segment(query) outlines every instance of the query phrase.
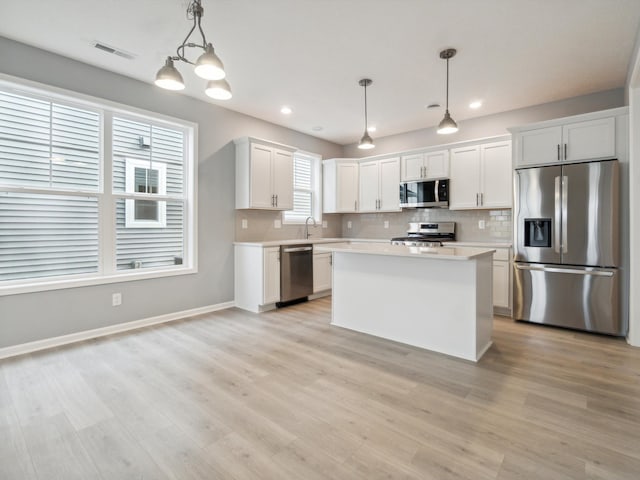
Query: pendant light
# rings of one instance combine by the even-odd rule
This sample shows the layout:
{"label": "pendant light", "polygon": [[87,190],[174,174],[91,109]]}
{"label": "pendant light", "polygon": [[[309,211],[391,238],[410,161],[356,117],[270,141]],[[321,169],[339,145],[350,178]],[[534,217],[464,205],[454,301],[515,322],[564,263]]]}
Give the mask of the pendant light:
{"label": "pendant light", "polygon": [[358,82],[360,86],[364,87],[364,103],[365,121],[365,125],[364,134],[361,139],[358,145],[358,148],[363,149],[371,149],[375,147],[373,140],[369,134],[368,130],[367,107],[367,99],[366,90],[372,83],[372,79],[362,79]]}
{"label": "pendant light", "polygon": [[[204,11],[200,0],[190,0],[187,9],[187,18],[192,19],[193,24],[182,44],[177,47],[176,55],[167,57],[165,64],[156,74],[155,84],[162,88],[172,90],[183,90],[185,86],[181,75],[174,65],[174,61],[180,61],[194,65],[194,72],[200,77],[209,81],[205,93],[212,98],[225,100],[231,98],[232,94],[228,82],[224,79],[226,75],[223,64],[215,52],[212,44],[207,42],[204,32],[201,26],[201,21]],[[185,57],[185,48],[197,48],[204,51],[194,63]],[[201,37],[201,44],[189,40],[196,27]]]}
{"label": "pendant light", "polygon": [[451,117],[448,109],[449,87],[449,59],[453,57],[457,53],[456,49],[446,49],[440,52],[440,58],[446,60],[447,67],[446,80],[446,111],[444,117],[440,123],[438,127],[437,134],[449,134],[454,133],[458,131],[458,127],[455,121]]}

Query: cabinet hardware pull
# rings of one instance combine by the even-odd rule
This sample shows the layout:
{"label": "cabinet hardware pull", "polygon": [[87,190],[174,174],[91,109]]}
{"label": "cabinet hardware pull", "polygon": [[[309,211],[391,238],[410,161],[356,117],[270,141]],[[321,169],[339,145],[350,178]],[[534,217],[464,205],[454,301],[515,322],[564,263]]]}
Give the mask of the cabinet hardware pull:
{"label": "cabinet hardware pull", "polygon": [[483,193],[480,193],[480,205],[483,206],[484,204]]}
{"label": "cabinet hardware pull", "polygon": [[557,159],[559,162],[560,158],[560,144],[557,144]]}
{"label": "cabinet hardware pull", "polygon": [[567,143],[565,143],[564,146],[564,160],[567,160]]}
{"label": "cabinet hardware pull", "polygon": [[277,208],[278,204],[278,196],[276,193],[275,198],[275,205]]}
{"label": "cabinet hardware pull", "polygon": [[479,195],[480,194],[476,193],[476,206],[479,206]]}
{"label": "cabinet hardware pull", "polygon": [[357,210],[357,201],[354,201],[354,211]]}

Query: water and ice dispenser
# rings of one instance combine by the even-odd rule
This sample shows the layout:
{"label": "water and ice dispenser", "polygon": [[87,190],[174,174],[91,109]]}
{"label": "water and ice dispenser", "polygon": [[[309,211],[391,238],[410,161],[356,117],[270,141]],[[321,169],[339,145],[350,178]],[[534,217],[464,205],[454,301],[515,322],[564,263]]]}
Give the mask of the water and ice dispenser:
{"label": "water and ice dispenser", "polygon": [[525,226],[524,231],[524,243],[526,247],[551,247],[551,240],[552,236],[551,225],[552,220],[549,218],[537,218],[533,219],[524,219]]}

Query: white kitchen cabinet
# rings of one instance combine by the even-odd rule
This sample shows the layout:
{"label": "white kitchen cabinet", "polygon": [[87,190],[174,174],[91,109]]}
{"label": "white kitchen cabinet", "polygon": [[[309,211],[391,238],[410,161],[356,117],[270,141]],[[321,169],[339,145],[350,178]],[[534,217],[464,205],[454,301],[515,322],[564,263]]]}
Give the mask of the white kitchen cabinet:
{"label": "white kitchen cabinet", "polygon": [[365,161],[360,163],[359,212],[399,211],[400,157],[393,157],[379,160]]}
{"label": "white kitchen cabinet", "polygon": [[329,290],[332,288],[332,257],[331,253],[313,253],[313,292],[317,293]]}
{"label": "white kitchen cabinet", "polygon": [[620,109],[599,112],[543,122],[532,125],[512,128],[514,142],[515,168],[556,163],[615,158],[619,154],[616,150],[616,116],[621,113]]}
{"label": "white kitchen cabinet", "polygon": [[510,140],[465,146],[451,149],[450,164],[450,209],[472,209],[511,208],[512,200],[512,178],[511,155],[512,149]]}
{"label": "white kitchen cabinet", "polygon": [[497,313],[509,313],[511,306],[511,275],[510,248],[495,248],[496,252],[494,253],[493,264],[493,305]]}
{"label": "white kitchen cabinet", "polygon": [[441,150],[431,152],[415,153],[401,156],[401,181],[417,181],[443,178],[447,178],[449,174],[449,154],[448,150]]}
{"label": "white kitchen cabinet", "polygon": [[278,247],[263,248],[263,275],[264,279],[263,294],[263,304],[268,304],[280,301],[280,248]]}
{"label": "white kitchen cabinet", "polygon": [[293,154],[295,148],[249,137],[245,137],[235,141],[236,147],[236,209],[252,209],[289,210],[293,208]]}
{"label": "white kitchen cabinet", "polygon": [[352,213],[358,211],[359,180],[359,164],[357,160],[349,159],[331,159],[323,161],[323,213]]}
{"label": "white kitchen cabinet", "polygon": [[234,262],[235,266],[235,303],[238,308],[251,311],[256,313],[275,308],[275,303],[280,300],[280,247],[264,247],[260,245],[248,244],[240,244],[235,246]]}

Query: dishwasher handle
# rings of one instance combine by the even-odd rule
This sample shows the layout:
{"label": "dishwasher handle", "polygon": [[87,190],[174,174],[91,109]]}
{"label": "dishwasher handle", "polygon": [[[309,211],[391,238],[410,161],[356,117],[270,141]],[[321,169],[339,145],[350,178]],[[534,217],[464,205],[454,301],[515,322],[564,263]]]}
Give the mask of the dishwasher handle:
{"label": "dishwasher handle", "polygon": [[313,247],[311,246],[305,246],[303,247],[297,247],[283,248],[282,252],[285,253],[298,252],[311,251]]}

